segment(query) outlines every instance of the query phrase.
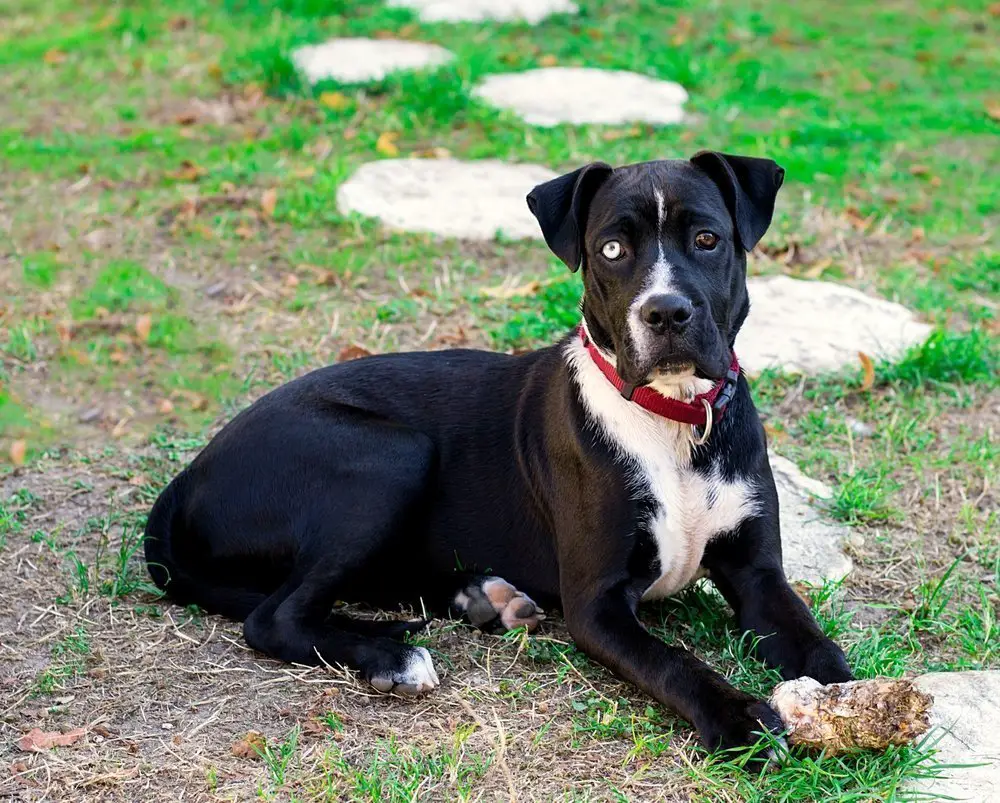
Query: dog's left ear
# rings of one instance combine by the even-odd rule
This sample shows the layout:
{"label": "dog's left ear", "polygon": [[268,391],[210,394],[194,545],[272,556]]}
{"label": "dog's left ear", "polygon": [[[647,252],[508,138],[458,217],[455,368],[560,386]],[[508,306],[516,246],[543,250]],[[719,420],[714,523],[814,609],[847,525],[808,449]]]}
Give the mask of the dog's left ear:
{"label": "dog's left ear", "polygon": [[591,201],[599,188],[612,173],[612,166],[602,162],[594,162],[570,173],[536,186],[527,196],[528,207],[537,219],[546,242],[551,250],[574,272],[580,267],[584,250],[583,237]]}
{"label": "dog's left ear", "polygon": [[783,183],[785,171],[774,160],[731,155],[703,150],[689,160],[708,174],[720,189],[735,222],[742,246],[747,251],[751,251],[759,241],[771,223],[777,193]]}

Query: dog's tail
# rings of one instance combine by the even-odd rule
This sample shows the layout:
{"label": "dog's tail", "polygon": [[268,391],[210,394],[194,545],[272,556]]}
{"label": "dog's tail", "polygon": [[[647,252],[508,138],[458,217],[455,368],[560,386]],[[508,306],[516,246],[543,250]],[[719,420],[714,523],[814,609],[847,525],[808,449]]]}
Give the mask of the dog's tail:
{"label": "dog's tail", "polygon": [[199,578],[194,568],[186,566],[174,552],[175,537],[184,526],[179,513],[179,497],[184,477],[183,473],[170,483],[157,499],[149,515],[145,529],[144,544],[145,557],[148,571],[155,584],[177,603],[184,605],[196,604],[210,613],[216,613],[238,621],[244,621],[268,596],[260,591],[216,585],[210,578]]}

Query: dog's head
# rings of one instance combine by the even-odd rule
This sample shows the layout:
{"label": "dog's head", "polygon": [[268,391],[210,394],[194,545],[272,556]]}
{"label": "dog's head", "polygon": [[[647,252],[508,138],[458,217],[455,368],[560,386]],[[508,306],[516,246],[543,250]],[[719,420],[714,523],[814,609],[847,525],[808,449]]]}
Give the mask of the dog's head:
{"label": "dog's head", "polygon": [[732,345],[750,307],[745,286],[746,257],[768,228],[785,171],[771,160],[702,152],[690,159],[648,162],[616,168],[597,162],[535,187],[526,198],[551,250],[574,271],[583,266],[585,321],[595,344],[615,354],[617,372],[627,383],[639,385],[655,381],[680,382],[694,374],[703,378],[721,379],[730,365]]}

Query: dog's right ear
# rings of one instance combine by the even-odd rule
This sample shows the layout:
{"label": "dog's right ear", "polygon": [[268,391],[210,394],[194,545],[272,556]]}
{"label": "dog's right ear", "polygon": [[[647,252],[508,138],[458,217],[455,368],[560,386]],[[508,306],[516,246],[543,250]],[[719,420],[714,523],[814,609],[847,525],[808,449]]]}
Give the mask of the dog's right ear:
{"label": "dog's right ear", "polygon": [[546,242],[550,249],[574,272],[581,266],[584,249],[583,237],[591,201],[599,188],[612,173],[612,166],[602,162],[595,162],[570,173],[536,186],[527,196],[528,207],[537,219]]}

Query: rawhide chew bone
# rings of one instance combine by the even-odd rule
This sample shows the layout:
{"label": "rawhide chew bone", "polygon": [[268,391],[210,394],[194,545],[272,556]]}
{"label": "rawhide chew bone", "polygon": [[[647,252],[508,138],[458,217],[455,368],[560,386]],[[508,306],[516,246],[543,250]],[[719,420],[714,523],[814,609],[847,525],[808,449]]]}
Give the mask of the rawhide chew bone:
{"label": "rawhide chew bone", "polygon": [[832,754],[861,750],[883,750],[892,745],[906,744],[927,731],[930,725],[928,716],[933,697],[922,692],[909,680],[882,678],[824,685],[810,678],[805,677],[779,684],[771,695],[770,704],[789,729],[788,741],[791,745]]}

